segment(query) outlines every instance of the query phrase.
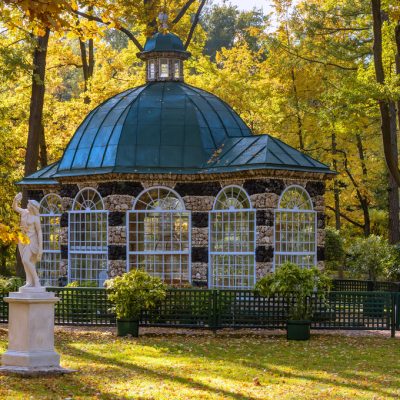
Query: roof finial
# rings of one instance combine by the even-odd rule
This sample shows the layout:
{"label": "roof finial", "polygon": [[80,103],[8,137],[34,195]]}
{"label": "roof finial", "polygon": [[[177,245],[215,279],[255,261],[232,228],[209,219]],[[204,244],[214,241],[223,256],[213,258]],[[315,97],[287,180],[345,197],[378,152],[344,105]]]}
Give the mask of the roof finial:
{"label": "roof finial", "polygon": [[168,14],[164,11],[159,13],[158,18],[161,25],[161,30],[163,34],[167,33],[168,29],[168,23],[167,25],[168,18]]}

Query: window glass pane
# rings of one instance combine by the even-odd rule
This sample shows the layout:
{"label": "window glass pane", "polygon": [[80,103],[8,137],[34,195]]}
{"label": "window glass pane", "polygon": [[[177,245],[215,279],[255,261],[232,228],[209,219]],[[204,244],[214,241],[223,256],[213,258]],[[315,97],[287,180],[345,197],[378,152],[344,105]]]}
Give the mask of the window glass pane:
{"label": "window glass pane", "polygon": [[173,190],[163,187],[153,187],[139,195],[135,203],[135,210],[128,213],[129,240],[127,244],[129,263],[129,268],[135,268],[142,269],[170,284],[181,284],[190,281],[190,255],[191,251],[190,234],[191,227],[190,213],[186,211],[182,200]]}
{"label": "window glass pane", "polygon": [[73,209],[69,214],[69,282],[78,281],[82,286],[94,283],[98,286],[103,286],[104,282],[108,277],[107,269],[108,255],[108,212],[104,210],[103,200],[98,192],[91,188],[87,188],[80,191],[74,200]]}
{"label": "window glass pane", "polygon": [[161,59],[160,62],[160,76],[161,78],[165,78],[169,77],[169,71],[168,60],[166,59]]}
{"label": "window glass pane", "polygon": [[175,60],[174,63],[174,78],[178,79],[179,77],[180,79],[180,60]]}
{"label": "window glass pane", "polygon": [[151,79],[155,79],[155,62],[154,60],[150,60],[148,66],[148,78]]}
{"label": "window glass pane", "polygon": [[312,203],[306,191],[302,187],[294,186],[288,188],[283,194],[279,203],[279,208],[275,213],[275,247],[274,258],[275,268],[286,262],[292,262],[304,267],[310,267],[315,266],[317,261],[316,256],[316,214],[313,210]]}
{"label": "window glass pane", "polygon": [[239,187],[233,186],[225,187],[218,196],[215,203],[214,209],[210,214],[210,234],[209,243],[211,276],[210,283],[210,287],[214,288],[231,289],[239,288],[244,289],[250,289],[254,287],[255,281],[255,211],[250,209],[250,201],[245,191]]}
{"label": "window glass pane", "polygon": [[42,230],[43,244],[43,253],[41,261],[37,264],[37,270],[40,281],[43,286],[58,286],[58,280],[60,276],[60,264],[61,260],[60,241],[61,231],[60,224],[61,212],[62,208],[61,203],[61,198],[55,194],[49,194],[43,198],[40,204],[40,217]]}

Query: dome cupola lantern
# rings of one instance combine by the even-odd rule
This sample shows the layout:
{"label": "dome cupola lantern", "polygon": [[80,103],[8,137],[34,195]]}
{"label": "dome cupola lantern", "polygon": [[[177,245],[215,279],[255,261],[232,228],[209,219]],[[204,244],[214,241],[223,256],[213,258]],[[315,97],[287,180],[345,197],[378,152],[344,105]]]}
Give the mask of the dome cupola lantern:
{"label": "dome cupola lantern", "polygon": [[147,82],[164,81],[184,81],[183,70],[183,61],[190,57],[190,53],[186,51],[180,38],[176,35],[172,33],[161,33],[159,32],[147,39],[143,51],[138,53],[138,57],[146,62],[146,78]]}

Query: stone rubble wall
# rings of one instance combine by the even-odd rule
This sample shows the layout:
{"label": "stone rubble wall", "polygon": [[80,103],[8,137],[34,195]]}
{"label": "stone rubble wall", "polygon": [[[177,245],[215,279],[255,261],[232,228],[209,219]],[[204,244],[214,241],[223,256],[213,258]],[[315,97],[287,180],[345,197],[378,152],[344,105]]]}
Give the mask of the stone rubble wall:
{"label": "stone rubble wall", "polygon": [[313,181],[297,179],[281,179],[274,177],[269,179],[240,179],[217,182],[199,182],[177,183],[165,182],[161,179],[157,181],[135,182],[115,182],[67,184],[61,186],[60,190],[28,190],[28,197],[40,201],[43,196],[50,192],[57,193],[61,196],[63,211],[61,219],[61,254],[62,262],[60,268],[66,273],[68,254],[68,211],[71,210],[74,198],[79,191],[86,187],[91,187],[97,190],[103,198],[105,207],[109,212],[108,222],[109,252],[108,270],[110,276],[116,276],[126,271],[126,212],[132,208],[136,198],[143,190],[155,186],[165,186],[175,190],[183,199],[186,209],[191,211],[192,225],[192,279],[194,284],[207,285],[208,267],[208,222],[209,218],[208,213],[212,209],[216,197],[222,188],[231,185],[237,185],[243,188],[248,193],[253,207],[256,211],[257,228],[256,243],[256,274],[258,279],[273,270],[274,218],[274,211],[278,206],[279,198],[287,186],[298,185],[305,188],[311,197],[315,211],[317,211],[317,241],[318,249],[317,253],[318,267],[323,268],[324,261],[325,227],[325,204],[324,199],[325,185],[324,181]]}

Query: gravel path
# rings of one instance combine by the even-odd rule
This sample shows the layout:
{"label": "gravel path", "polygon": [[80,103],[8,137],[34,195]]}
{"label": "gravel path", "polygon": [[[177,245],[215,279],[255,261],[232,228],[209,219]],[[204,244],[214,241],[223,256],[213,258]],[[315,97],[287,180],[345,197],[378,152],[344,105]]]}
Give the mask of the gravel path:
{"label": "gravel path", "polygon": [[[181,335],[198,336],[212,336],[216,335],[219,337],[242,337],[247,335],[268,336],[281,336],[286,334],[285,330],[250,329],[220,329],[215,334],[212,330],[204,329],[172,328],[146,327],[140,327],[140,336],[177,336]],[[348,337],[366,337],[377,336],[390,338],[390,331],[386,330],[311,330],[311,335],[330,335]],[[88,326],[55,326],[55,332],[99,332],[113,334],[115,333],[116,329],[115,327],[104,327],[96,326],[92,327]],[[7,331],[7,324],[0,324],[0,331]],[[396,339],[400,339],[400,332],[396,332]]]}

